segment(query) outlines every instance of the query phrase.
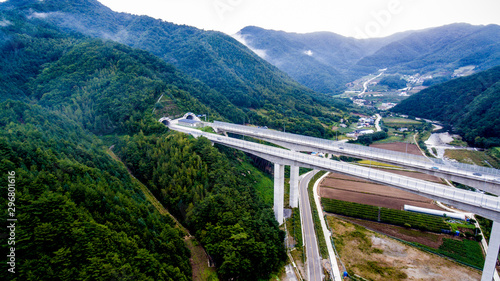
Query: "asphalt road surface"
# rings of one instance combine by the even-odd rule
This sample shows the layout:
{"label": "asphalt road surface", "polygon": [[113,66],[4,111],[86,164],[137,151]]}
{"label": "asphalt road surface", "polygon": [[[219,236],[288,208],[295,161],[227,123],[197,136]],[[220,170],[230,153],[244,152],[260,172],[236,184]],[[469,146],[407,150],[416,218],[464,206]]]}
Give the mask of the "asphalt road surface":
{"label": "asphalt road surface", "polygon": [[314,227],[309,198],[307,190],[308,184],[312,177],[319,171],[315,171],[305,175],[300,182],[299,186],[300,192],[300,199],[299,204],[302,220],[303,236],[304,234],[303,240],[305,244],[306,254],[307,273],[308,277],[307,280],[314,281],[321,281],[323,278],[323,273],[317,240]]}

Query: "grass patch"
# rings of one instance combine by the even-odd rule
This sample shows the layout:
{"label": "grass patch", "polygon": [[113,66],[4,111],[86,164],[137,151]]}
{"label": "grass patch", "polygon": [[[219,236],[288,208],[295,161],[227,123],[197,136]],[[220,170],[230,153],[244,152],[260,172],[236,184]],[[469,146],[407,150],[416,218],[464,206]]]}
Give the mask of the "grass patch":
{"label": "grass patch", "polygon": [[313,221],[316,235],[318,240],[319,248],[322,258],[328,259],[328,252],[325,239],[320,220],[319,216],[314,199],[313,188],[316,181],[323,176],[327,172],[321,171],[314,176],[309,183],[308,188],[309,199],[311,208],[311,212],[313,217]]}
{"label": "grass patch", "polygon": [[209,126],[204,126],[206,127],[202,127],[201,130],[201,131],[209,133],[214,133],[215,135],[215,132],[213,128]]}
{"label": "grass patch", "polygon": [[468,146],[467,142],[461,140],[455,139],[453,141],[449,143],[450,145],[462,147],[466,147]]}
{"label": "grass patch", "polygon": [[[262,172],[254,166],[246,161],[242,161],[240,164],[245,174],[246,171],[247,176],[252,176],[254,180],[254,185],[256,193],[264,202],[267,205],[273,205],[274,189],[274,185],[273,181],[270,176]],[[250,173],[247,172],[250,171]]]}
{"label": "grass patch", "polygon": [[416,120],[401,118],[383,118],[383,122],[385,126],[395,128],[400,128],[404,127],[417,126],[422,124],[422,122]]}
{"label": "grass patch", "polygon": [[295,243],[295,248],[302,248],[303,244],[303,242],[301,224],[300,212],[298,208],[293,208],[291,217],[286,221],[287,227],[289,234],[294,238],[296,245]]}
{"label": "grass patch", "polygon": [[379,162],[367,160],[362,160],[357,162],[360,164],[370,166],[370,165],[373,166],[384,167],[399,168],[396,166]]}
{"label": "grass patch", "polygon": [[[487,152],[483,151],[459,150],[445,150],[445,156],[451,159],[455,159],[459,162],[469,164],[474,164],[480,166],[488,167],[492,166],[497,169],[500,168],[500,162],[497,158],[490,156]],[[491,165],[486,164],[488,163]]]}
{"label": "grass patch", "polygon": [[484,259],[483,255],[482,250],[478,242],[470,240],[462,240],[462,241],[445,238],[442,244],[439,249],[442,253],[457,260],[462,262],[469,263],[475,266],[480,269],[484,266]]}
{"label": "grass patch", "polygon": [[208,259],[206,254],[202,247],[197,242],[193,236],[189,238],[185,239],[185,243],[191,253],[191,262],[193,273],[193,280],[204,280],[217,281],[219,280],[217,276],[216,269],[208,266]]}
{"label": "grass patch", "polygon": [[500,147],[493,147],[495,148],[490,148],[488,151],[488,155],[490,155],[492,157],[496,158],[500,160]]}
{"label": "grass patch", "polygon": [[433,248],[415,243],[416,246],[424,250],[448,257],[453,259],[465,265],[470,266],[479,270],[482,270],[485,261],[481,247],[478,242],[471,240],[463,239],[465,240],[459,240],[444,238],[443,243],[438,249],[433,249]]}
{"label": "grass patch", "polygon": [[374,144],[389,143],[397,142],[401,142],[403,139],[401,135],[392,135],[387,138],[373,142]]}

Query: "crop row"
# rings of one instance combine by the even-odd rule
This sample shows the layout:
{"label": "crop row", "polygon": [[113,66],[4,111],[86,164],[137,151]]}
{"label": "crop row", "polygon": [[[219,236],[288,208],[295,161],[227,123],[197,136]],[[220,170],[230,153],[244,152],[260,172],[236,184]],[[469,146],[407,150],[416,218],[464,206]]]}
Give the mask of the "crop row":
{"label": "crop row", "polygon": [[417,229],[439,233],[443,230],[450,230],[450,226],[445,222],[443,218],[430,215],[423,214],[391,209],[387,208],[361,204],[357,203],[349,202],[326,198],[322,198],[323,206],[325,211],[342,215],[352,217],[381,222],[401,226],[411,227]]}

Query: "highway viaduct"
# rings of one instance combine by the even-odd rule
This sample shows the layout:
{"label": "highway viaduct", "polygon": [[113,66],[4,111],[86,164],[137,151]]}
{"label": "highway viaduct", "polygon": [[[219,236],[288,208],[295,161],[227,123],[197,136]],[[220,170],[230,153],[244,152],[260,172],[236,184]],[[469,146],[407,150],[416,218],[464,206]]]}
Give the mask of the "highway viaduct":
{"label": "highway viaduct", "polygon": [[[442,184],[434,183],[351,164],[318,157],[298,152],[303,150],[305,145],[293,146],[293,141],[288,141],[287,145],[296,151],[283,149],[206,132],[173,124],[170,120],[163,118],[159,120],[170,127],[170,129],[188,134],[197,137],[203,136],[213,142],[240,150],[262,158],[274,163],[274,211],[276,219],[281,226],[283,222],[284,192],[284,166],[288,164],[291,168],[290,189],[290,207],[298,207],[298,168],[302,167],[334,172],[353,176],[400,189],[442,202],[463,210],[483,216],[494,221],[481,281],[491,281],[495,272],[495,267],[500,246],[500,198],[480,193],[453,188]],[[500,183],[488,182],[498,192]],[[386,162],[381,160],[372,154],[368,157],[381,162]],[[331,149],[324,152],[338,154]],[[318,151],[317,147],[308,147],[314,151]],[[220,132],[228,132],[219,128],[215,128]],[[367,158],[358,154],[357,158]],[[468,174],[468,171],[457,174]],[[444,167],[436,167],[445,171]],[[351,152],[345,154],[352,156]],[[448,174],[443,172],[444,176]]]}
{"label": "highway viaduct", "polygon": [[265,129],[234,124],[216,121],[212,123],[205,122],[204,125],[212,127],[216,132],[233,134],[247,136],[262,140],[297,151],[310,152],[321,152],[325,154],[330,154],[341,155],[375,161],[394,165],[432,175],[479,189],[496,195],[500,195],[500,170],[472,165],[450,162],[439,159],[432,159],[421,156],[375,148],[367,147],[334,141]]}

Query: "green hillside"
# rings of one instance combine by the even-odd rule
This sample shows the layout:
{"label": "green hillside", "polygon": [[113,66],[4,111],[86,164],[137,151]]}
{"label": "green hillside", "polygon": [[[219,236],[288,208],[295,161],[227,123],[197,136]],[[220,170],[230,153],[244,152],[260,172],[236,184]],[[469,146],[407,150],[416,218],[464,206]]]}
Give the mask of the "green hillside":
{"label": "green hillside", "polygon": [[363,58],[356,64],[367,67],[371,66],[379,68],[388,68],[392,71],[399,71],[403,73],[412,73],[416,72],[423,73],[433,71],[451,71],[457,68],[470,65],[475,65],[477,70],[485,70],[500,64],[500,26],[496,25],[480,26],[475,26],[467,24],[450,24],[450,25],[418,31],[414,32],[402,39],[391,43],[381,48],[372,55]]}
{"label": "green hillside", "polygon": [[[305,130],[317,136],[328,136],[329,132],[315,119],[310,119],[310,115],[317,117],[330,118],[344,114],[341,108],[337,109],[338,104],[332,98],[315,92],[299,84],[231,37],[219,32],[205,31],[191,27],[178,25],[144,16],[138,16],[114,12],[94,0],[62,1],[53,0],[37,1],[20,1],[12,0],[0,5],[6,13],[19,13],[27,21],[41,25],[53,25],[64,32],[85,34],[90,37],[116,41],[149,52],[170,63],[185,74],[198,80],[205,87],[202,91],[190,93],[204,104],[215,110],[225,118],[236,123],[248,122],[275,127],[273,120],[280,118],[279,124],[296,122],[293,118],[303,119],[304,127],[313,127],[313,130]],[[273,112],[282,112],[283,116],[271,116]]]}
{"label": "green hillside", "polygon": [[301,34],[270,30],[252,26],[246,27],[239,31],[238,36],[250,47],[259,51],[263,57],[301,83],[319,92],[326,93],[337,93],[345,89],[345,85],[377,70],[387,68],[386,73],[395,74],[424,74],[430,72],[451,76],[455,70],[461,67],[474,65],[476,71],[482,71],[500,64],[500,26],[496,25],[480,26],[475,26],[467,24],[452,24],[450,25],[417,31],[410,31],[399,33],[383,38],[355,39],[328,32],[320,32]]}
{"label": "green hillside", "polygon": [[[182,240],[183,235],[170,217],[161,215],[147,202],[138,185],[132,181],[125,168],[107,154],[101,141],[81,128],[78,124],[56,113],[49,112],[44,108],[19,102],[2,102],[0,106],[0,153],[2,157],[0,164],[1,184],[7,186],[7,172],[15,171],[15,213],[17,218],[15,236],[16,273],[7,272],[9,266],[4,262],[0,265],[2,280],[82,280],[115,279],[154,280],[170,278],[177,280],[191,280],[189,253]],[[7,206],[7,187],[1,190],[0,205]],[[2,220],[6,222],[7,208],[3,209]],[[2,243],[2,252],[6,252],[9,245]]]}
{"label": "green hillside", "polygon": [[445,83],[432,86],[410,97],[402,102],[392,109],[392,111],[435,120],[440,120],[453,126],[465,139],[469,144],[482,147],[500,146],[500,125],[498,122],[498,116],[500,116],[500,66],[470,76],[452,80]]}
{"label": "green hillside", "polygon": [[[19,223],[16,229],[16,275],[9,275],[6,262],[1,265],[0,280],[191,280],[190,254],[183,242],[184,234],[170,217],[161,215],[146,199],[137,182],[129,173],[146,185],[156,197],[201,243],[216,263],[218,276],[222,279],[257,280],[279,270],[285,260],[284,233],[279,229],[272,210],[255,191],[255,178],[264,177],[258,171],[242,178],[243,165],[250,165],[251,160],[243,153],[222,147],[214,147],[205,139],[194,139],[171,131],[156,121],[159,114],[173,115],[191,110],[210,113],[211,117],[221,118],[218,112],[245,116],[243,112],[205,84],[190,77],[150,53],[110,41],[90,38],[77,32],[68,33],[46,22],[5,7],[15,2],[33,4],[29,1],[9,1],[1,5],[0,18],[4,24],[0,28],[0,71],[0,173],[5,176],[10,170],[16,173],[16,215]],[[2,189],[0,204],[7,206],[7,189]],[[109,151],[111,147],[123,163],[111,158]],[[8,214],[6,207],[1,215],[5,223]],[[7,187],[7,177],[2,176],[0,180]],[[5,253],[9,245],[5,243],[0,246]],[[206,105],[197,97],[209,99]],[[164,102],[156,103],[161,95]]]}

